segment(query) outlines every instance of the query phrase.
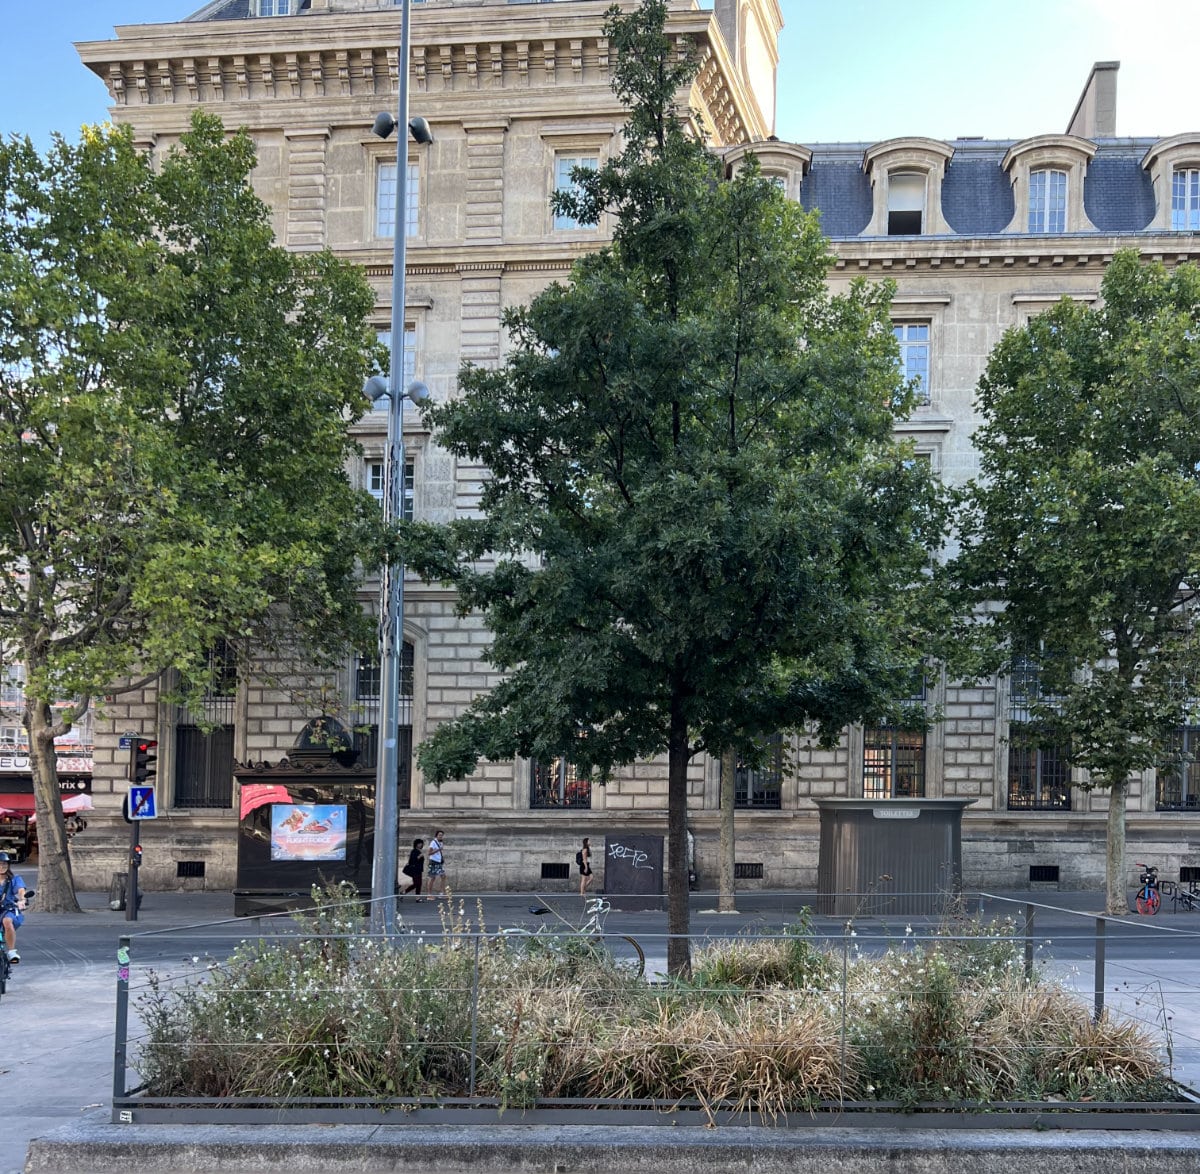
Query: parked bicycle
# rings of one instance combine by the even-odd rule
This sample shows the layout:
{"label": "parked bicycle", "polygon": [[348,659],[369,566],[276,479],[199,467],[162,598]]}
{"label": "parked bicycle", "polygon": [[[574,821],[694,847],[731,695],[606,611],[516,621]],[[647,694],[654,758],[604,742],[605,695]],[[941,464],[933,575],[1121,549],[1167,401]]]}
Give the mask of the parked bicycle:
{"label": "parked bicycle", "polygon": [[[1172,909],[1175,913],[1182,906],[1185,910],[1194,911],[1200,910],[1200,883],[1194,880],[1187,883],[1186,889],[1181,882],[1171,885],[1169,894],[1172,901]],[[1160,887],[1164,896],[1168,895],[1166,883]]]}
{"label": "parked bicycle", "polygon": [[532,939],[539,945],[558,953],[564,953],[574,941],[591,951],[604,951],[616,966],[642,978],[645,970],[645,954],[639,942],[629,935],[606,933],[605,922],[612,907],[608,899],[598,896],[588,899],[585,906],[586,920],[577,928],[553,910],[546,907],[530,909],[535,913],[553,913],[568,928],[568,932],[549,930],[543,926],[534,931],[522,926],[502,929],[500,934],[506,938]]}
{"label": "parked bicycle", "polygon": [[1135,898],[1136,911],[1142,915],[1156,915],[1161,905],[1160,886],[1157,867],[1148,865],[1141,862],[1135,862],[1136,866],[1142,871],[1139,877],[1139,888]]}

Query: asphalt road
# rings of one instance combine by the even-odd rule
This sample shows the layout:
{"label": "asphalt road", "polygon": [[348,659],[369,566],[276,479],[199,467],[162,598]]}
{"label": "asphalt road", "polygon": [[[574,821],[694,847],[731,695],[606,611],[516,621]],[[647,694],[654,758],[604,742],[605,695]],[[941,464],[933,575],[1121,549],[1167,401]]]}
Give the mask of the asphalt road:
{"label": "asphalt road", "polygon": [[[224,957],[240,940],[265,932],[291,932],[291,919],[233,919],[230,893],[147,893],[136,923],[108,909],[104,893],[80,894],[85,913],[39,914],[35,903],[19,936],[22,961],[0,1003],[4,1042],[0,1063],[7,1111],[0,1120],[0,1174],[21,1171],[28,1141],[111,1101],[117,940],[129,933],[134,967],[174,972],[194,967],[194,957]],[[1153,1030],[1169,1029],[1177,1076],[1192,1087],[1200,1086],[1200,914],[1165,912],[1156,917],[1105,922],[1105,1001],[1112,1010],[1135,1018]],[[1102,903],[1097,893],[1038,893],[1033,940],[1036,965],[1093,999],[1096,914]],[[772,933],[794,924],[813,900],[812,894],[754,893],[739,896],[738,914],[717,914],[713,894],[692,894],[692,935],[719,938],[742,933]],[[582,903],[576,894],[503,893],[455,897],[454,903],[472,918],[481,910],[487,930],[519,925],[534,928],[582,921]],[[862,950],[879,951],[904,940],[910,926],[916,936],[936,928],[938,917],[874,916],[853,919],[813,918],[815,935]],[[616,909],[609,915],[607,932],[635,935],[646,951],[650,973],[666,964],[665,914],[659,909]],[[403,927],[428,934],[441,930],[445,909],[434,903],[413,904],[409,899],[398,909]],[[1013,901],[971,898],[967,909],[985,920],[1010,915],[1023,923],[1029,894],[1011,894]],[[36,870],[22,869],[28,884],[36,885]],[[530,907],[555,911],[535,916]]]}

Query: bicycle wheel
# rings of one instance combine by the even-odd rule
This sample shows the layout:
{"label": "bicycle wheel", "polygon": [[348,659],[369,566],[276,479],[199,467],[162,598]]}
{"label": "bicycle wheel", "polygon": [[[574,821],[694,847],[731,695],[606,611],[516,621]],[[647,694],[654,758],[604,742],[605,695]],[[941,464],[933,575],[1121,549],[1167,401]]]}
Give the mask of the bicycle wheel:
{"label": "bicycle wheel", "polygon": [[1156,915],[1160,905],[1160,898],[1157,890],[1146,885],[1139,892],[1136,899],[1137,912],[1142,915]]}
{"label": "bicycle wheel", "polygon": [[4,951],[2,945],[0,945],[0,996],[6,993],[7,985],[10,973],[11,964]]}
{"label": "bicycle wheel", "polygon": [[612,958],[615,966],[640,978],[644,976],[645,968],[645,953],[635,938],[627,935],[618,935],[607,934],[593,939],[594,943],[603,947]]}

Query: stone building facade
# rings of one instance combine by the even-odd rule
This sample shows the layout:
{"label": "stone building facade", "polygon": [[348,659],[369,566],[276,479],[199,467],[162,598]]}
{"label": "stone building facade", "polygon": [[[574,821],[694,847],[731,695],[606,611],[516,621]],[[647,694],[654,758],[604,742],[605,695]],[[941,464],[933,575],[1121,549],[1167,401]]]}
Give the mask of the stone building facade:
{"label": "stone building facade", "polygon": [[[690,96],[695,129],[737,169],[752,151],[789,196],[820,212],[835,258],[828,280],[836,290],[858,276],[897,282],[893,317],[906,372],[922,380],[923,401],[899,429],[951,484],[974,473],[974,387],[1000,335],[1063,296],[1093,300],[1112,253],[1130,245],[1169,264],[1200,257],[1200,132],[1160,140],[1115,138],[1115,62],[1096,66],[1065,132],[1014,142],[909,138],[865,144],[783,144],[772,136],[781,11],[777,0],[717,0],[710,12],[683,0],[671,6],[670,32],[697,43],[702,66]],[[554,3],[430,0],[413,4],[410,108],[431,124],[433,145],[409,144],[406,324],[414,368],[436,397],[453,396],[460,361],[494,362],[502,356],[501,307],[524,302],[605,239],[606,225],[588,229],[553,217],[547,198],[574,166],[601,161],[618,148],[623,115],[609,88],[609,47],[601,31],[608,0],[558,0]],[[215,0],[181,23],[118,27],[116,39],[79,45],[82,60],[109,85],[114,113],[152,153],[169,149],[200,105],[249,130],[260,153],[254,184],[272,209],[277,237],[292,249],[330,248],[362,265],[378,293],[378,327],[388,329],[396,147],[370,136],[373,115],[391,105],[396,88],[399,6],[380,0]],[[964,816],[963,878],[969,886],[1094,885],[1103,877],[1104,798],[1081,790],[1050,748],[1010,748],[1009,729],[1023,718],[1021,674],[984,687],[966,688],[931,674],[923,700],[945,716],[926,733],[851,728],[832,752],[817,751],[799,737],[781,738],[762,770],[738,772],[738,857],[745,886],[813,889],[817,862],[817,798],[923,796],[973,799]],[[494,681],[481,623],[458,618],[446,590],[410,579],[405,586],[405,638],[410,661],[403,720],[401,841],[446,827],[453,882],[461,888],[557,888],[580,835],[665,831],[666,766],[640,762],[602,788],[575,779],[568,763],[497,763],[435,791],[412,766],[412,747]],[[73,849],[79,881],[99,886],[122,864],[122,731],[158,732],[166,816],[145,832],[145,887],[232,886],[237,805],[231,763],[279,758],[312,716],[280,690],[231,679],[211,701],[223,728],[205,737],[153,695],[113,701],[95,732],[94,818]],[[1162,863],[1165,874],[1200,862],[1198,779],[1147,775],[1131,791],[1130,846]],[[450,458],[412,417],[405,424],[411,486],[405,506],[421,519],[443,521],[475,510],[484,470]],[[690,819],[701,886],[715,883],[719,763],[697,760],[691,768]],[[347,665],[340,687],[355,718],[369,725],[377,703],[377,671],[365,660]],[[364,455],[353,475],[379,490],[387,413],[378,411],[356,426]]]}

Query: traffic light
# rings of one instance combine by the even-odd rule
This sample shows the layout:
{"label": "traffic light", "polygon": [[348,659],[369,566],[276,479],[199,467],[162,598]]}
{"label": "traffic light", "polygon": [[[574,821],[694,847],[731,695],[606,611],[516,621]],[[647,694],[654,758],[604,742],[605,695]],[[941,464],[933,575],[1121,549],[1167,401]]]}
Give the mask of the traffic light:
{"label": "traffic light", "polygon": [[132,745],[128,770],[128,780],[134,784],[154,786],[157,769],[157,740],[137,739]]}

